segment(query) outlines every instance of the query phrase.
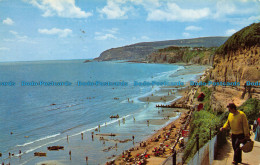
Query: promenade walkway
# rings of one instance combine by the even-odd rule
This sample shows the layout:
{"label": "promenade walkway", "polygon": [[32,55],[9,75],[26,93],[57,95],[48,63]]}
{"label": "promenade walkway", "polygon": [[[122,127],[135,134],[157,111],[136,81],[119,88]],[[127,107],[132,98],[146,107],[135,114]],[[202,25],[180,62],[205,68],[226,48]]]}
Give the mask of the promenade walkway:
{"label": "promenade walkway", "polygon": [[[227,143],[220,149],[217,156],[217,160],[214,160],[212,165],[232,165],[233,157],[234,152],[233,151],[231,140],[229,139]],[[242,153],[242,163],[239,164],[242,165],[260,165],[260,142],[255,141],[254,143],[254,147],[252,152],[248,153]],[[254,135],[252,135],[251,138],[252,140],[254,137]]]}

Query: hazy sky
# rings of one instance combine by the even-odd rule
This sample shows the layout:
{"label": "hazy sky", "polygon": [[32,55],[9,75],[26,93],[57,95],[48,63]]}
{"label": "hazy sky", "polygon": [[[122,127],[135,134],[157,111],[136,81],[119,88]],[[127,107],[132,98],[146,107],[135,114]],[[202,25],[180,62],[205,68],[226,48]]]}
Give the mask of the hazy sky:
{"label": "hazy sky", "polygon": [[20,61],[43,60],[70,59],[85,59],[98,57],[102,51],[112,48],[140,42],[167,40],[212,36],[229,36],[242,28],[260,20],[260,0],[0,0],[0,61]]}

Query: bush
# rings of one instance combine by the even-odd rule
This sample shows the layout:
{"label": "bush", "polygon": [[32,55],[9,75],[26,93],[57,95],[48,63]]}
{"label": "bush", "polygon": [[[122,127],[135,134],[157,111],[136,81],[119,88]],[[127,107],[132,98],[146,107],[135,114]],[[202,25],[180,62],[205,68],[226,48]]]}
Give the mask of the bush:
{"label": "bush", "polygon": [[242,29],[234,34],[222,45],[216,50],[216,54],[218,54],[223,55],[223,56],[231,51],[235,51],[242,48],[250,47],[256,45],[260,46],[259,45],[260,41],[260,23],[254,23]]}
{"label": "bush", "polygon": [[248,119],[249,123],[253,123],[253,121],[257,119],[259,113],[260,107],[260,100],[259,100],[255,98],[253,99],[249,99],[242,105],[238,108],[239,110],[243,111],[246,115]]}
{"label": "bush", "polygon": [[215,115],[209,112],[205,111],[200,111],[198,112],[194,112],[191,122],[190,127],[190,131],[189,140],[184,151],[184,157],[183,155],[184,160],[188,160],[194,156],[197,150],[196,145],[196,135],[199,134],[199,147],[201,147],[209,141],[210,133],[210,127],[212,136],[217,133],[216,126],[218,126],[220,122],[221,123],[219,118]]}
{"label": "bush", "polygon": [[203,101],[204,106],[204,110],[207,111],[212,111],[211,108],[211,96],[212,92],[207,86],[203,86],[202,85],[201,90],[205,95],[205,97]]}

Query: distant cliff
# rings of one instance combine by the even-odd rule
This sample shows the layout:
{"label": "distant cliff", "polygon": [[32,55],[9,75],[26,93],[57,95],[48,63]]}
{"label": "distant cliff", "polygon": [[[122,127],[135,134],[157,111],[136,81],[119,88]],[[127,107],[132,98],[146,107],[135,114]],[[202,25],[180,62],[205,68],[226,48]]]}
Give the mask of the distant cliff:
{"label": "distant cliff", "polygon": [[228,38],[229,37],[204,37],[202,38],[187,39],[175,40],[164,41],[150,42],[145,42],[121,47],[117,48],[113,48],[105,51],[101,53],[101,54],[98,58],[94,59],[99,61],[120,60],[125,60],[142,61],[147,59],[147,56],[154,52],[156,52],[160,49],[161,49],[172,46],[185,47],[207,47],[205,48],[213,47],[217,47],[223,44]]}
{"label": "distant cliff", "polygon": [[244,28],[233,35],[221,46],[217,49],[214,57],[213,64],[213,70],[212,74],[213,78],[217,81],[230,82],[236,81],[243,85],[247,81],[251,81],[255,82],[260,80],[260,23],[256,23]]}
{"label": "distant cliff", "polygon": [[146,61],[148,61],[150,63],[184,63],[193,64],[208,65],[212,65],[213,60],[213,56],[215,52],[216,48],[216,47],[207,48],[203,47],[180,47],[172,46],[163,49],[159,49],[159,50],[147,56]]}

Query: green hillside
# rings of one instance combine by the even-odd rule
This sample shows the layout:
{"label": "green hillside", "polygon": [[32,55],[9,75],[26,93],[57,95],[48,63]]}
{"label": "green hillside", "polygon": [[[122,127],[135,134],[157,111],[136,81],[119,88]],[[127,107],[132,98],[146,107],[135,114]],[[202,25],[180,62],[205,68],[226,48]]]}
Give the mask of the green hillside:
{"label": "green hillside", "polygon": [[260,46],[260,23],[254,23],[244,28],[237,32],[233,35],[222,45],[216,50],[216,54],[221,54],[223,55],[228,53],[231,51],[235,51],[239,49],[242,49],[256,45]]}
{"label": "green hillside", "polygon": [[145,60],[148,55],[161,49],[172,46],[185,47],[203,47],[207,48],[212,47],[217,47],[223,44],[228,38],[229,37],[205,37],[201,38],[188,39],[172,40],[164,41],[150,42],[146,42],[134,44],[116,48],[113,48],[105,51],[101,53],[101,54],[98,58],[94,59],[100,61],[115,60],[132,60],[141,61]]}
{"label": "green hillside", "polygon": [[204,48],[206,47],[180,47],[172,46],[170,47],[164,48],[152,53],[149,55],[147,57],[145,61],[147,61],[150,63],[186,63],[193,64],[210,65],[212,64],[213,56],[215,52],[216,48],[217,47]]}

